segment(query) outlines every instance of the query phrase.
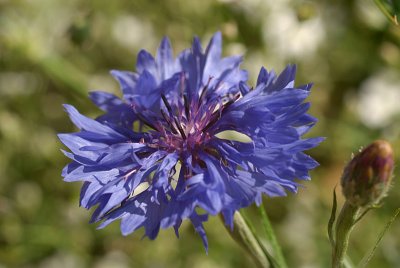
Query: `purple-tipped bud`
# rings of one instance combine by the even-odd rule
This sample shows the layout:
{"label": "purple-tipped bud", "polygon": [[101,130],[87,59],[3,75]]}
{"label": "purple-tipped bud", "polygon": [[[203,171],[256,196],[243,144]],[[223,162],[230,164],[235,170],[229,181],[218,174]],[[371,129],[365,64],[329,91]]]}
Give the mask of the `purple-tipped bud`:
{"label": "purple-tipped bud", "polygon": [[342,189],[347,201],[354,206],[370,206],[378,203],[386,194],[390,185],[394,164],[394,159],[392,147],[388,142],[381,140],[377,140],[361,151],[348,163],[344,170],[341,180]]}

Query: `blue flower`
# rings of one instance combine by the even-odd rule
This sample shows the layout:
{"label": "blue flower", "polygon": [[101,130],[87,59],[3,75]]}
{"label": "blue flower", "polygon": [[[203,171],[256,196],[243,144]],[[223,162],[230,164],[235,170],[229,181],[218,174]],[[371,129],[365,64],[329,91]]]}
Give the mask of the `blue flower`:
{"label": "blue flower", "polygon": [[[127,235],[144,226],[146,237],[155,240],[160,228],[175,227],[176,236],[183,220],[189,219],[200,236],[206,249],[208,245],[203,223],[212,215],[222,213],[227,224],[233,228],[233,216],[234,212],[253,203],[261,204],[262,194],[273,197],[286,195],[286,191],[297,192],[298,180],[309,180],[308,171],[319,164],[303,152],[318,145],[322,138],[301,138],[316,123],[316,119],[306,113],[311,105],[304,102],[310,92],[311,85],[294,87],[296,66],[288,66],[279,76],[262,68],[256,85],[253,89],[246,85],[247,73],[239,68],[242,58],[237,56],[221,58],[221,34],[217,33],[212,38],[205,51],[201,47],[199,40],[195,38],[191,49],[184,50],[174,59],[168,38],[163,39],[155,57],[143,50],[138,53],[136,72],[118,71],[110,72],[118,81],[123,93],[123,99],[106,92],[92,92],[90,96],[93,102],[106,113],[95,120],[83,116],[72,106],[64,105],[70,117],[80,131],[75,133],[59,134],[59,138],[71,151],[63,153],[73,161],[64,168],[62,175],[67,182],[84,181],[79,204],[88,209],[96,205],[91,222],[101,221],[100,229],[120,218],[122,234]],[[249,137],[248,142],[221,138],[219,134],[226,131],[238,132]]]}

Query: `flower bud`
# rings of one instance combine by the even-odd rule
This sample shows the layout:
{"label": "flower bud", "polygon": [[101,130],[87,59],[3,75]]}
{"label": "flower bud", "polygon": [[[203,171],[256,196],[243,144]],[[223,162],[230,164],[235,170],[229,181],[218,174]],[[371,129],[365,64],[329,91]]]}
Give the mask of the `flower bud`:
{"label": "flower bud", "polygon": [[371,206],[378,203],[386,194],[390,185],[394,164],[394,159],[392,147],[388,142],[381,140],[377,140],[361,151],[349,162],[345,168],[341,179],[341,183],[344,195],[349,203],[354,206]]}

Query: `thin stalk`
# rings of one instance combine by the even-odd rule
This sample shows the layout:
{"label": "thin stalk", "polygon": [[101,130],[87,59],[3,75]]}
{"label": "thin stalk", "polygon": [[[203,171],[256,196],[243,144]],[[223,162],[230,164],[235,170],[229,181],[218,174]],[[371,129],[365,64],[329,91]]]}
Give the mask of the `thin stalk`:
{"label": "thin stalk", "polygon": [[400,208],[398,208],[392,217],[381,232],[378,237],[378,239],[375,243],[375,244],[368,254],[364,257],[358,266],[359,267],[366,267],[374,255],[376,250],[378,247],[385,234],[393,223],[400,212]]}

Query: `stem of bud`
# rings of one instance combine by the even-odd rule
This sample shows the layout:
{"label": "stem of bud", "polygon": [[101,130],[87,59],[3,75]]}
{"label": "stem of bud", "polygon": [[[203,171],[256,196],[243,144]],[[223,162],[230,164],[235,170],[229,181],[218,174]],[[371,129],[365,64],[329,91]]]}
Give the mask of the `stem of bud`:
{"label": "stem of bud", "polygon": [[350,234],[358,218],[361,208],[356,206],[351,205],[350,203],[346,201],[341,211],[336,223],[336,237],[335,242],[332,253],[332,268],[339,268],[343,267],[346,253],[348,246]]}

